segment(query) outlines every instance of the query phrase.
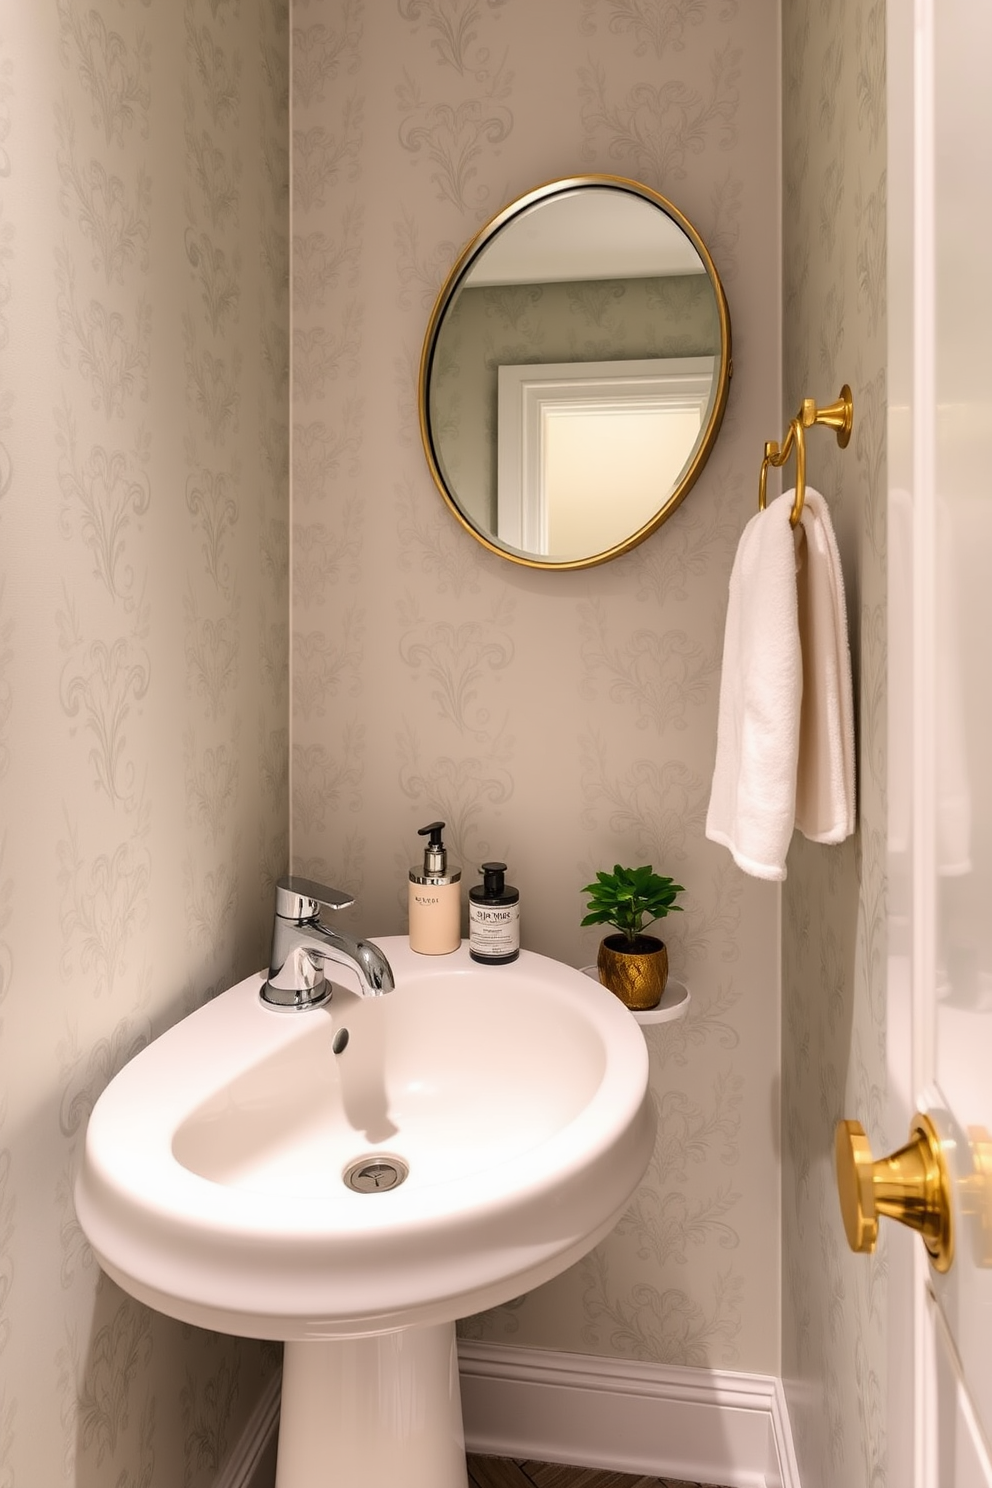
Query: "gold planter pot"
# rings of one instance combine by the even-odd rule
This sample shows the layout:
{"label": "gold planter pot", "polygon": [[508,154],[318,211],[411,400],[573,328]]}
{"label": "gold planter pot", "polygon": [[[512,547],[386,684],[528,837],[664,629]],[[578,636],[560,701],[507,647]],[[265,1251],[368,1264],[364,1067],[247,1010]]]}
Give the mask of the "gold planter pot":
{"label": "gold planter pot", "polygon": [[612,992],[629,1008],[635,1010],[646,1010],[657,1006],[665,990],[668,976],[668,955],[665,943],[653,936],[640,936],[635,950],[623,949],[628,944],[621,934],[606,936],[600,943],[597,959],[597,967],[601,984]]}

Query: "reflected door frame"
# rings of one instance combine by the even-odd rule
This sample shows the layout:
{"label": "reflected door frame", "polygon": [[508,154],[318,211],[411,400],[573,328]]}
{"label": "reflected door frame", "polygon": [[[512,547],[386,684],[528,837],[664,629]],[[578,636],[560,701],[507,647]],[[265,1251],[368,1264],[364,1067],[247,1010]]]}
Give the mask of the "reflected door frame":
{"label": "reflected door frame", "polygon": [[[504,364],[498,368],[497,459],[497,532],[500,543],[522,551],[551,557],[550,535],[551,525],[546,434],[551,421],[563,416],[605,421],[631,412],[660,417],[690,413],[698,422],[684,460],[671,478],[660,482],[634,531],[645,524],[663,506],[682,479],[698,434],[709,417],[718,358],[712,356],[550,364]],[[605,552],[622,539],[614,535],[603,539],[598,550]]]}

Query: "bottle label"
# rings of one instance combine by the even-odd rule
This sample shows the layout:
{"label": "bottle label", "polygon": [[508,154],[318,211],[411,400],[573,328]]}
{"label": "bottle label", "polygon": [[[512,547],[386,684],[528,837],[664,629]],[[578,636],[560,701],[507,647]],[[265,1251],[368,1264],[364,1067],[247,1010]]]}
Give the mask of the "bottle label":
{"label": "bottle label", "polygon": [[469,907],[469,934],[470,948],[479,955],[496,957],[511,954],[519,949],[520,904],[516,903],[504,905],[482,905],[470,900]]}

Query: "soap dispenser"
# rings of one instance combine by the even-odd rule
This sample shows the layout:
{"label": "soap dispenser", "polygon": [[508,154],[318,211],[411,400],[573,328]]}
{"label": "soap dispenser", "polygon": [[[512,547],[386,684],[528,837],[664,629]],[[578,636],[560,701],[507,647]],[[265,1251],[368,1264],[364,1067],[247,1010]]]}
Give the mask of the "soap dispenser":
{"label": "soap dispenser", "polygon": [[448,869],[447,852],[442,839],[444,822],[436,821],[420,829],[418,835],[428,837],[422,868],[416,864],[409,872],[409,940],[412,951],[429,955],[445,954],[458,950],[461,940],[460,869]]}
{"label": "soap dispenser", "polygon": [[505,883],[506,864],[498,862],[482,863],[483,884],[469,890],[469,945],[471,958],[482,964],[496,965],[510,963],[518,958],[520,946],[520,895],[516,888]]}

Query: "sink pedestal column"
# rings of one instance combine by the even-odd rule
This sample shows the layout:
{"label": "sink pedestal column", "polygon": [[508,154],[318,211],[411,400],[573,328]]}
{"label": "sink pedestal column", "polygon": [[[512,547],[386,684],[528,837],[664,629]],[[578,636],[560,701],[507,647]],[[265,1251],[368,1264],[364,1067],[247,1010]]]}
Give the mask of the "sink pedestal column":
{"label": "sink pedestal column", "polygon": [[349,1339],[285,1344],[276,1488],[423,1488],[468,1488],[454,1323]]}

